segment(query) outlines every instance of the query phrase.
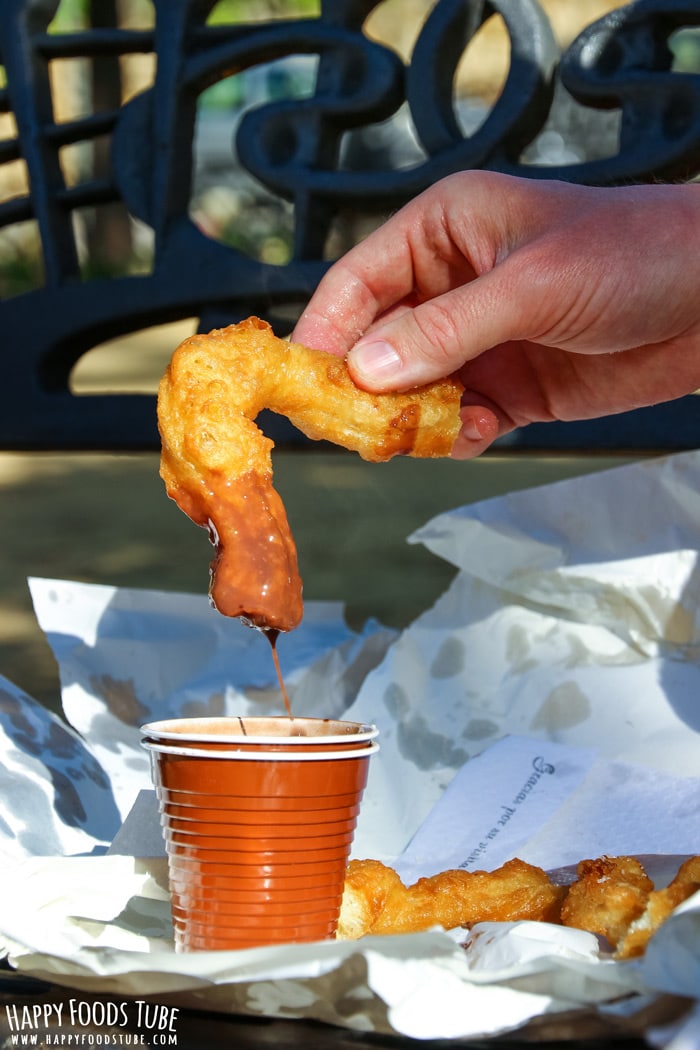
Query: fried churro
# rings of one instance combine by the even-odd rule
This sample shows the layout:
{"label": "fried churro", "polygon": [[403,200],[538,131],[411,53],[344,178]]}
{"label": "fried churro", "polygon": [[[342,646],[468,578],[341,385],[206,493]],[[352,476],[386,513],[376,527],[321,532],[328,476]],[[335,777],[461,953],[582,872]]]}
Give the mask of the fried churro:
{"label": "fried churro", "polygon": [[216,550],[211,567],[210,596],[217,609],[267,631],[289,631],[299,623],[304,609],[296,549],[282,500],[272,485],[271,442],[254,421],[263,408],[285,415],[310,439],[332,441],[375,463],[402,454],[419,457],[449,456],[459,431],[462,384],[450,378],[404,393],[371,394],[354,385],[344,359],[277,338],[268,324],[252,316],[239,324],[186,339],[176,350],[158,388],[158,421],[162,441],[161,472],[168,493],[195,523],[208,529]]}
{"label": "fried churro", "polygon": [[514,858],[492,872],[452,869],[420,880],[406,887],[394,870],[376,860],[352,861],[348,868],[337,935],[343,939],[354,939],[369,934],[418,932],[438,925],[448,929],[471,926],[478,922],[528,920],[557,921],[564,890],[552,884],[544,870]]}
{"label": "fried churro", "polygon": [[632,856],[604,857],[580,861],[575,881],[566,888],[554,883],[542,869],[515,858],[491,872],[450,869],[406,886],[394,869],[376,860],[353,860],[348,867],[337,935],[342,939],[356,939],[369,934],[393,934],[419,932],[439,925],[446,929],[470,928],[480,922],[541,921],[582,929],[597,935],[619,960],[642,955],[651,937],[681,903],[700,890],[700,855],[685,860],[668,886],[657,890],[639,860]]}

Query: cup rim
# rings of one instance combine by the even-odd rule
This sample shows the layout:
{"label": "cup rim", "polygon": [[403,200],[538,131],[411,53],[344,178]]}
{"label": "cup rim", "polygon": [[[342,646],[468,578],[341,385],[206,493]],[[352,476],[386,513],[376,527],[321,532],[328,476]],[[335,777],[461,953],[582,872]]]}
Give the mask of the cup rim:
{"label": "cup rim", "polygon": [[[359,759],[368,757],[379,751],[379,743],[369,741],[366,747],[349,750],[309,751],[269,751],[265,750],[241,751],[234,748],[219,751],[182,747],[177,747],[167,742],[146,739],[141,741],[141,745],[147,750],[153,753],[196,758],[207,760],[242,761],[266,761],[270,762],[289,761],[297,762],[316,761],[333,761],[343,759]],[[263,741],[263,746],[271,741]],[[251,738],[245,738],[249,743]],[[279,741],[280,737],[273,740]]]}
{"label": "cup rim", "polygon": [[[326,719],[302,716],[291,719],[287,715],[271,716],[221,716],[165,719],[146,723],[139,728],[144,737],[154,738],[158,741],[190,741],[195,743],[228,744],[279,744],[283,742],[285,747],[306,746],[315,741],[319,743],[340,744],[351,741],[355,743],[374,740],[380,734],[377,725],[338,719]],[[285,724],[291,721],[301,724],[328,722],[336,726],[357,727],[357,731],[315,735],[289,735],[269,733],[250,733],[243,730],[244,723],[260,722]],[[228,722],[232,725],[232,732],[206,732],[206,725],[220,725]],[[175,723],[181,726],[186,723],[187,729],[174,729]],[[235,723],[242,727],[237,731],[233,730]]]}

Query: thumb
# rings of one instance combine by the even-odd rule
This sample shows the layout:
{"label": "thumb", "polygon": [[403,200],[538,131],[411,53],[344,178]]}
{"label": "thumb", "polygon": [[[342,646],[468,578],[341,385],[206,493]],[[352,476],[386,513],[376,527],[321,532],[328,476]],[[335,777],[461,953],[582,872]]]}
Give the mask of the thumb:
{"label": "thumb", "polygon": [[523,337],[523,309],[517,306],[518,295],[504,293],[508,283],[499,267],[469,283],[404,312],[389,322],[378,325],[356,343],[347,356],[349,370],[357,385],[372,392],[407,389],[425,384],[452,374],[460,369],[464,363],[500,343]]}

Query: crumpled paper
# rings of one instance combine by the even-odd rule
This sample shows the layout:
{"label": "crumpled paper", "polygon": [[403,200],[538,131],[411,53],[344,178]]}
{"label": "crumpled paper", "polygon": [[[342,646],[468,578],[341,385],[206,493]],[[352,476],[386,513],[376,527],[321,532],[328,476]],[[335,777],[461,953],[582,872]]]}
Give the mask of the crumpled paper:
{"label": "crumpled paper", "polygon": [[120,826],[121,818],[107,774],[80,735],[0,675],[0,866],[4,856],[18,858],[39,854],[66,855],[106,850]]}
{"label": "crumpled paper", "polygon": [[[700,901],[688,902],[660,931],[643,959],[620,964],[601,956],[596,937],[584,932],[531,922],[482,924],[471,931],[463,948],[454,937],[440,930],[399,937],[370,937],[358,942],[328,942],[226,952],[176,954],[172,947],[165,860],[144,861],[126,857],[79,857],[75,858],[32,858],[6,871],[5,893],[0,901],[0,926],[5,947],[22,972],[87,992],[126,995],[176,996],[179,1006],[281,1017],[308,1017],[362,1031],[408,1035],[416,1039],[475,1038],[512,1031],[549,1014],[598,1008],[633,1018],[659,989],[692,996],[700,986]],[[668,957],[678,958],[676,970],[667,968]]]}
{"label": "crumpled paper", "polygon": [[[440,515],[410,537],[460,569],[447,591],[397,639],[384,660],[363,684],[347,717],[375,721],[381,732],[382,760],[371,769],[363,816],[364,827],[382,828],[383,860],[399,854],[463,763],[509,733],[595,749],[602,757],[647,766],[681,776],[697,776],[700,762],[700,453],[694,452],[647,461],[495,498]],[[411,784],[411,791],[396,792],[394,784]]]}
{"label": "crumpled paper", "polygon": [[[365,1031],[404,1034],[420,1039],[475,1037],[516,1029],[541,1015],[626,999],[626,1010],[633,1016],[652,990],[646,971],[654,972],[659,956],[676,949],[676,939],[664,929],[647,960],[620,965],[600,957],[597,939],[589,933],[531,922],[486,924],[474,928],[463,947],[442,930],[398,937],[369,937],[360,942],[325,942],[317,944],[178,955],[172,950],[165,861],[141,861],[126,857],[66,858],[60,866],[53,859],[31,858],[9,872],[4,898],[15,903],[0,906],[4,943],[24,972],[89,992],[109,989],[110,994],[176,996],[180,1006],[289,1017],[302,1016]],[[682,987],[698,989],[700,956],[696,947],[682,956]],[[693,924],[686,946],[700,930],[700,902],[689,913]],[[663,987],[675,983],[664,970]]]}
{"label": "crumpled paper", "polygon": [[[696,776],[700,766],[699,644],[700,455],[691,452],[494,499],[439,516],[412,537],[460,569],[447,592],[397,639],[374,624],[361,636],[311,638],[289,677],[300,683],[298,712],[313,713],[314,699],[332,697],[335,713],[377,723],[381,734],[358,827],[356,852],[394,861],[409,844],[460,769],[508,735],[594,750],[601,762],[682,778]],[[629,1024],[663,993],[697,1000],[700,987],[700,898],[690,898],[655,936],[643,959],[618,964],[588,935],[539,924],[504,924],[472,930],[466,949],[442,931],[398,938],[177,956],[169,944],[162,876],[149,871],[147,861],[121,857],[34,857],[36,840],[19,839],[12,828],[0,841],[8,893],[0,896],[0,938],[17,968],[76,987],[149,990],[155,995],[176,992],[183,1005],[287,1017],[313,1017],[356,1029],[433,1038],[476,1038],[515,1030],[572,1011]],[[141,716],[158,717],[280,704],[270,675],[226,635],[231,624],[213,623],[195,600],[186,614],[186,596],[163,596],[140,618],[143,594],[113,591],[107,596],[56,581],[31,581],[36,611],[59,662],[66,717],[81,737],[86,770],[92,759],[107,773],[114,805],[122,820],[144,782],[145,764],[136,739]],[[81,816],[64,805],[57,845],[61,853],[80,852],[93,827],[92,808],[110,804],[99,792]],[[36,766],[23,768],[28,781],[40,783],[44,817],[58,764],[40,748]],[[70,864],[73,885],[89,881],[93,893],[84,899],[53,894],[55,872]],[[700,1019],[689,1011],[678,1029],[655,1029],[656,1045],[691,1039]],[[618,824],[611,820],[601,833],[601,849],[614,854]],[[561,856],[561,835],[578,831],[562,819],[550,855]],[[687,836],[700,827],[697,807],[685,814]],[[11,732],[0,743],[10,750],[25,745]],[[96,612],[83,613],[90,594],[98,598]],[[54,731],[48,714],[36,740]],[[653,825],[644,852],[656,851]],[[12,808],[8,795],[0,811],[0,821]],[[537,845],[546,859],[547,841]]]}
{"label": "crumpled paper", "polygon": [[[139,726],[161,718],[249,714],[280,714],[284,710],[268,642],[263,634],[215,612],[205,595],[188,595],[32,578],[29,582],[35,613],[58,661],[63,710],[67,720],[89,745],[91,752],[108,776],[122,820],[129,812],[139,789],[150,786],[149,759],[140,745]],[[278,652],[288,690],[296,709],[317,717],[339,717],[357,692],[364,677],[381,659],[397,633],[370,620],[361,633],[352,632],[344,622],[342,604],[335,602],[307,602],[303,622],[292,636],[279,638]]]}

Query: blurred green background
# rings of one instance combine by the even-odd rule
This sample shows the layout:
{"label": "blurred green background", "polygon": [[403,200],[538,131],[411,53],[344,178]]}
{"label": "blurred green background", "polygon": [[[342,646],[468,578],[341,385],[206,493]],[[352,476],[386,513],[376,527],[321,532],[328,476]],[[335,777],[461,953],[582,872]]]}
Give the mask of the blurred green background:
{"label": "blurred green background", "polygon": [[[192,524],[164,494],[155,454],[133,456],[0,454],[0,673],[55,710],[58,704],[58,680],[53,656],[35,620],[26,579],[34,576],[205,594],[211,550],[206,532]],[[346,603],[348,623],[358,628],[369,616],[401,628],[431,604],[452,579],[453,569],[420,546],[405,543],[414,528],[447,509],[497,494],[616,464],[620,460],[487,457],[467,463],[398,459],[382,465],[367,464],[348,452],[279,452],[274,456],[276,485],[283,497],[297,544],[306,599],[338,599]]]}

